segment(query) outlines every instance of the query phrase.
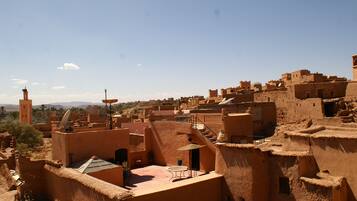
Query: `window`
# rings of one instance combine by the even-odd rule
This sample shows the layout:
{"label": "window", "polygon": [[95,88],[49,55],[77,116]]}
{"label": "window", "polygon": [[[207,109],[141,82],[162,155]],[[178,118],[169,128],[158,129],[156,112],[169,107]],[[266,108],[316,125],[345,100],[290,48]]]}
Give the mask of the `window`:
{"label": "window", "polygon": [[284,194],[290,194],[290,187],[289,178],[287,177],[279,177],[279,193]]}

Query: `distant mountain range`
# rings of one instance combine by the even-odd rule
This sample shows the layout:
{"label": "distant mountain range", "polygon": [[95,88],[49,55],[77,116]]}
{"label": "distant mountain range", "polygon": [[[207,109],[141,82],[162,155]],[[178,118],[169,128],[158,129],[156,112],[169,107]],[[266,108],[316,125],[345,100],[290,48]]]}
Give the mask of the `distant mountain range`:
{"label": "distant mountain range", "polygon": [[[72,102],[59,102],[47,104],[44,104],[46,108],[50,108],[53,107],[57,109],[64,108],[64,109],[67,108],[73,107],[86,108],[87,106],[94,105],[99,105],[99,106],[103,105],[102,103],[84,102],[78,101],[74,101]],[[18,107],[20,106],[13,104],[0,104],[0,107],[3,106],[5,107],[5,110],[9,112],[14,111],[18,111]],[[34,105],[33,108],[39,108],[42,106],[40,105]]]}

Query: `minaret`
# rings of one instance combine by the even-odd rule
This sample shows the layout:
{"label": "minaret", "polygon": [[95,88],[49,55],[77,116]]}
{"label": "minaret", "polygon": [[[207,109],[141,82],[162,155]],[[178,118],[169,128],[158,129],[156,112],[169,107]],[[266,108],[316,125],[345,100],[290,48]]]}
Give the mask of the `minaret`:
{"label": "minaret", "polygon": [[356,55],[352,55],[352,59],[353,71],[353,81],[357,81],[357,53]]}
{"label": "minaret", "polygon": [[20,123],[23,123],[32,124],[32,100],[28,99],[28,92],[26,88],[26,87],[22,90],[23,92],[23,99],[20,99],[19,104],[19,119]]}

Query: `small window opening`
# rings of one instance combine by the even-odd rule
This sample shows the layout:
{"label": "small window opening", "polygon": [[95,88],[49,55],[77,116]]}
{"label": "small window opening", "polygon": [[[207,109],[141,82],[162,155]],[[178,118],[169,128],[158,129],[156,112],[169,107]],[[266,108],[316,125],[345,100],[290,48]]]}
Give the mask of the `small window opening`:
{"label": "small window opening", "polygon": [[284,194],[288,194],[289,196],[290,192],[290,187],[289,178],[287,177],[279,177],[279,193]]}

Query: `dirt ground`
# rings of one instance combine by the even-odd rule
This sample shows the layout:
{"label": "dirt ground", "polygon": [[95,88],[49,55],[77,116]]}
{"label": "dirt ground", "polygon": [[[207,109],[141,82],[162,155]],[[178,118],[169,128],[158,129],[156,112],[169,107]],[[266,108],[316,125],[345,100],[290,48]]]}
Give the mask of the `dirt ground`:
{"label": "dirt ground", "polygon": [[44,159],[51,160],[52,158],[52,139],[50,138],[44,138],[43,141],[43,145],[39,147],[30,154],[32,159]]}

